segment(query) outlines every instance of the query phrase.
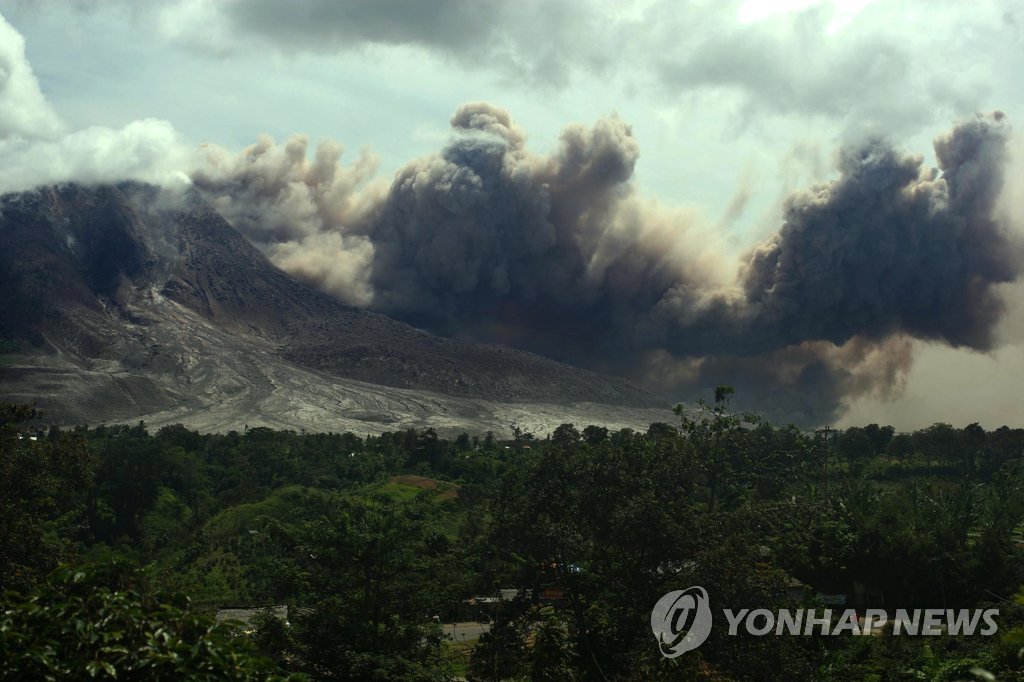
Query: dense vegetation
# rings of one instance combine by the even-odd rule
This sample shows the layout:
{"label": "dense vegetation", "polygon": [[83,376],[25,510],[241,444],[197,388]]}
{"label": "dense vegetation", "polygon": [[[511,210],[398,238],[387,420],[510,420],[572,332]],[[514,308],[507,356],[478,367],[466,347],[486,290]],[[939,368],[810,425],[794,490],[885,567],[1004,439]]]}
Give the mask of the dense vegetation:
{"label": "dense vegetation", "polygon": [[[972,679],[984,675],[1019,677],[1024,609],[1013,597],[1024,580],[1024,429],[936,426],[907,435],[879,426],[810,433],[727,412],[729,389],[719,389],[714,403],[642,433],[563,425],[543,439],[517,431],[514,441],[462,436],[447,441],[430,429],[361,437],[350,434],[304,434],[257,429],[206,436],[175,425],[150,434],[143,426],[37,430],[38,416],[31,408],[4,406],[0,423],[0,587],[5,593],[0,622],[0,672],[14,678],[81,676],[139,679],[302,677],[345,680],[555,679]],[[729,636],[719,627],[701,648],[671,661],[660,656],[649,626],[650,608],[663,593],[693,585],[705,586],[717,609],[821,604],[824,594],[879,600],[887,608],[1000,608],[998,636],[850,637]],[[219,607],[290,606],[289,626],[267,614],[247,636],[210,618]],[[439,624],[468,617],[494,618],[490,631],[474,643],[446,639]],[[516,596],[472,608],[465,600],[498,595],[500,589],[517,590]]]}

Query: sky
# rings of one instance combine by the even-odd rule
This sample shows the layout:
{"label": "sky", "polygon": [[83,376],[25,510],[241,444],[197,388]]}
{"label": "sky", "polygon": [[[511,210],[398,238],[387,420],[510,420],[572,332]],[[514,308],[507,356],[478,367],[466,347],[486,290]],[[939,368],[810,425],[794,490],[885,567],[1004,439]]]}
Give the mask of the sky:
{"label": "sky", "polygon": [[[909,430],[936,422],[1024,425],[1024,291],[1011,264],[977,266],[963,286],[985,277],[985,300],[928,290],[929,299],[985,308],[993,295],[1007,302],[1003,313],[935,325],[919,321],[902,302],[873,308],[860,297],[836,296],[888,321],[852,329],[808,322],[804,336],[778,332],[777,325],[804,326],[792,313],[766,322],[750,309],[789,280],[750,276],[752,252],[774,239],[814,251],[845,236],[838,228],[813,242],[799,236],[826,218],[800,220],[786,208],[821,182],[852,186],[862,171],[843,166],[843,150],[871,148],[880,139],[907,158],[920,154],[918,173],[943,164],[932,144],[977,114],[1002,111],[1007,131],[1024,119],[1024,11],[1014,2],[899,2],[786,0],[750,2],[407,1],[282,3],[265,0],[134,2],[0,1],[0,159],[0,191],[60,180],[105,181],[128,177],[156,182],[193,181],[277,264],[351,303],[373,307],[436,331],[512,343],[567,359],[586,352],[552,331],[551,315],[582,321],[600,305],[602,324],[622,325],[638,360],[628,368],[630,376],[689,377],[662,389],[686,399],[720,377],[772,375],[749,389],[764,403],[777,402],[772,393],[806,389],[783,377],[790,367],[828,367],[827,410],[812,417],[841,425],[874,421]],[[438,223],[423,203],[460,199],[440,162],[476,168],[489,153],[476,134],[499,138],[502,192],[482,214],[457,213],[467,231],[444,234],[448,246],[488,219],[512,229],[533,225],[534,198],[566,219],[565,232],[579,239],[597,229],[593,251],[620,248],[632,261],[613,260],[600,287],[566,285],[574,301],[517,290],[528,257],[544,263],[545,275],[561,266],[549,251],[517,250],[500,279],[491,268],[497,246],[484,252],[488,283],[462,281],[423,247],[413,259],[402,242],[419,239],[401,224],[403,207],[414,205],[423,230]],[[1011,236],[1021,232],[1021,143],[1007,132],[1003,191],[988,211]],[[305,135],[303,181],[328,172],[331,188],[299,207],[294,194],[260,194],[282,167],[296,173],[287,140]],[[461,313],[539,300],[551,313],[508,333],[509,317],[480,320]],[[777,340],[772,343],[722,341],[728,354],[758,354],[756,367],[740,361],[703,362],[726,332],[700,343],[701,329],[727,329]],[[991,231],[978,227],[957,255],[970,262],[1016,247],[1015,239],[976,247]],[[606,152],[620,175],[609,184],[593,173],[572,174],[575,153],[599,161]],[[864,258],[870,263],[874,224],[892,218],[888,211],[863,217]],[[949,200],[943,193],[925,208],[896,211],[907,220],[926,221]],[[256,178],[245,150],[267,135],[260,157],[267,166]],[[457,295],[417,299],[408,287],[446,286]],[[896,186],[892,197],[935,190],[928,179]],[[616,371],[612,343],[585,364]],[[913,282],[947,278],[952,270],[928,265]],[[687,300],[670,308],[672,323],[661,322],[669,291]],[[493,217],[494,206],[510,206],[517,220]],[[619,311],[655,294],[650,309]],[[394,178],[409,179],[412,195],[395,189]],[[800,256],[791,259],[794,277],[805,271]],[[891,267],[918,267],[906,254]],[[531,246],[548,238],[539,232],[523,238]],[[806,308],[828,318],[825,301]],[[630,297],[605,291],[613,285],[631,290]],[[430,177],[430,194],[412,185]]]}

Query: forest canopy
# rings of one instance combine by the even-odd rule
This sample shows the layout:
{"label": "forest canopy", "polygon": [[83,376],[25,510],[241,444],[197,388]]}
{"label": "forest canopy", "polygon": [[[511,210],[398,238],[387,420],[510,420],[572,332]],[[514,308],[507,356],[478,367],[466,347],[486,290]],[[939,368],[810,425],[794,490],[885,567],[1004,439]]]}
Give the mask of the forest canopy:
{"label": "forest canopy", "polygon": [[[644,432],[565,424],[548,434],[443,438],[431,428],[362,436],[253,429],[204,435],[178,425],[149,432],[145,425],[46,429],[34,408],[9,405],[0,410],[0,587],[4,593],[0,631],[0,671],[6,676],[84,674],[98,678],[141,679],[162,676],[392,680],[497,679],[971,679],[976,674],[1020,675],[1024,608],[1013,597],[1024,582],[1024,429],[937,424],[909,434],[876,424],[842,430],[803,431],[728,410],[731,392],[724,387],[696,410],[677,408],[678,422],[653,424]],[[663,659],[650,630],[650,609],[662,594],[699,584],[724,608],[820,606],[840,596],[852,608],[999,608],[999,634],[991,637],[756,637],[715,629],[702,647],[676,659]],[[248,623],[215,623],[214,614],[229,607],[260,612]],[[458,638],[443,623],[480,621],[477,635]],[[274,617],[268,606],[286,606],[287,620]]]}

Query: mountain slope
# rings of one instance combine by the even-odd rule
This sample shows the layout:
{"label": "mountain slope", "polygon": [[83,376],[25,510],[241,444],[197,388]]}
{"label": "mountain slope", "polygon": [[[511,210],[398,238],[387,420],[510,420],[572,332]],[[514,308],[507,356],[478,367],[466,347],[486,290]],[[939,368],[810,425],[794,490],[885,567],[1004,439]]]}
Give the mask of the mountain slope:
{"label": "mountain slope", "polygon": [[[21,352],[0,365],[0,399],[36,398],[58,421],[96,421],[158,415],[223,429],[250,418],[269,423],[292,410],[330,413],[317,418],[354,419],[386,424],[446,417],[471,423],[504,420],[502,403],[561,405],[584,402],[617,406],[617,411],[648,407],[664,419],[664,404],[628,382],[591,373],[521,351],[436,337],[385,317],[345,305],[278,270],[220,216],[193,193],[172,197],[149,186],[129,184],[94,188],[66,185],[1,198],[0,210],[0,333],[7,348],[18,346]],[[303,424],[306,418],[280,418],[278,425]]]}

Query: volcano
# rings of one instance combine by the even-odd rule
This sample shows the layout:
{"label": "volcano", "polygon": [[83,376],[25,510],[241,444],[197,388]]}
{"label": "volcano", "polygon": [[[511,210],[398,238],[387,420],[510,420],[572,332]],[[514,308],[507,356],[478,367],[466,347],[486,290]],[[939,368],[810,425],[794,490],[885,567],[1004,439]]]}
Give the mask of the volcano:
{"label": "volcano", "polygon": [[133,182],[111,186],[60,185],[0,197],[0,401],[37,403],[51,423],[67,425],[145,420],[151,427],[177,423],[212,432],[259,425],[280,428],[366,432],[430,425],[440,430],[505,433],[514,426],[539,433],[565,421],[637,427],[672,418],[666,402],[625,380],[583,370],[527,352],[433,335],[379,314],[348,306],[279,270],[193,190],[172,191]]}

